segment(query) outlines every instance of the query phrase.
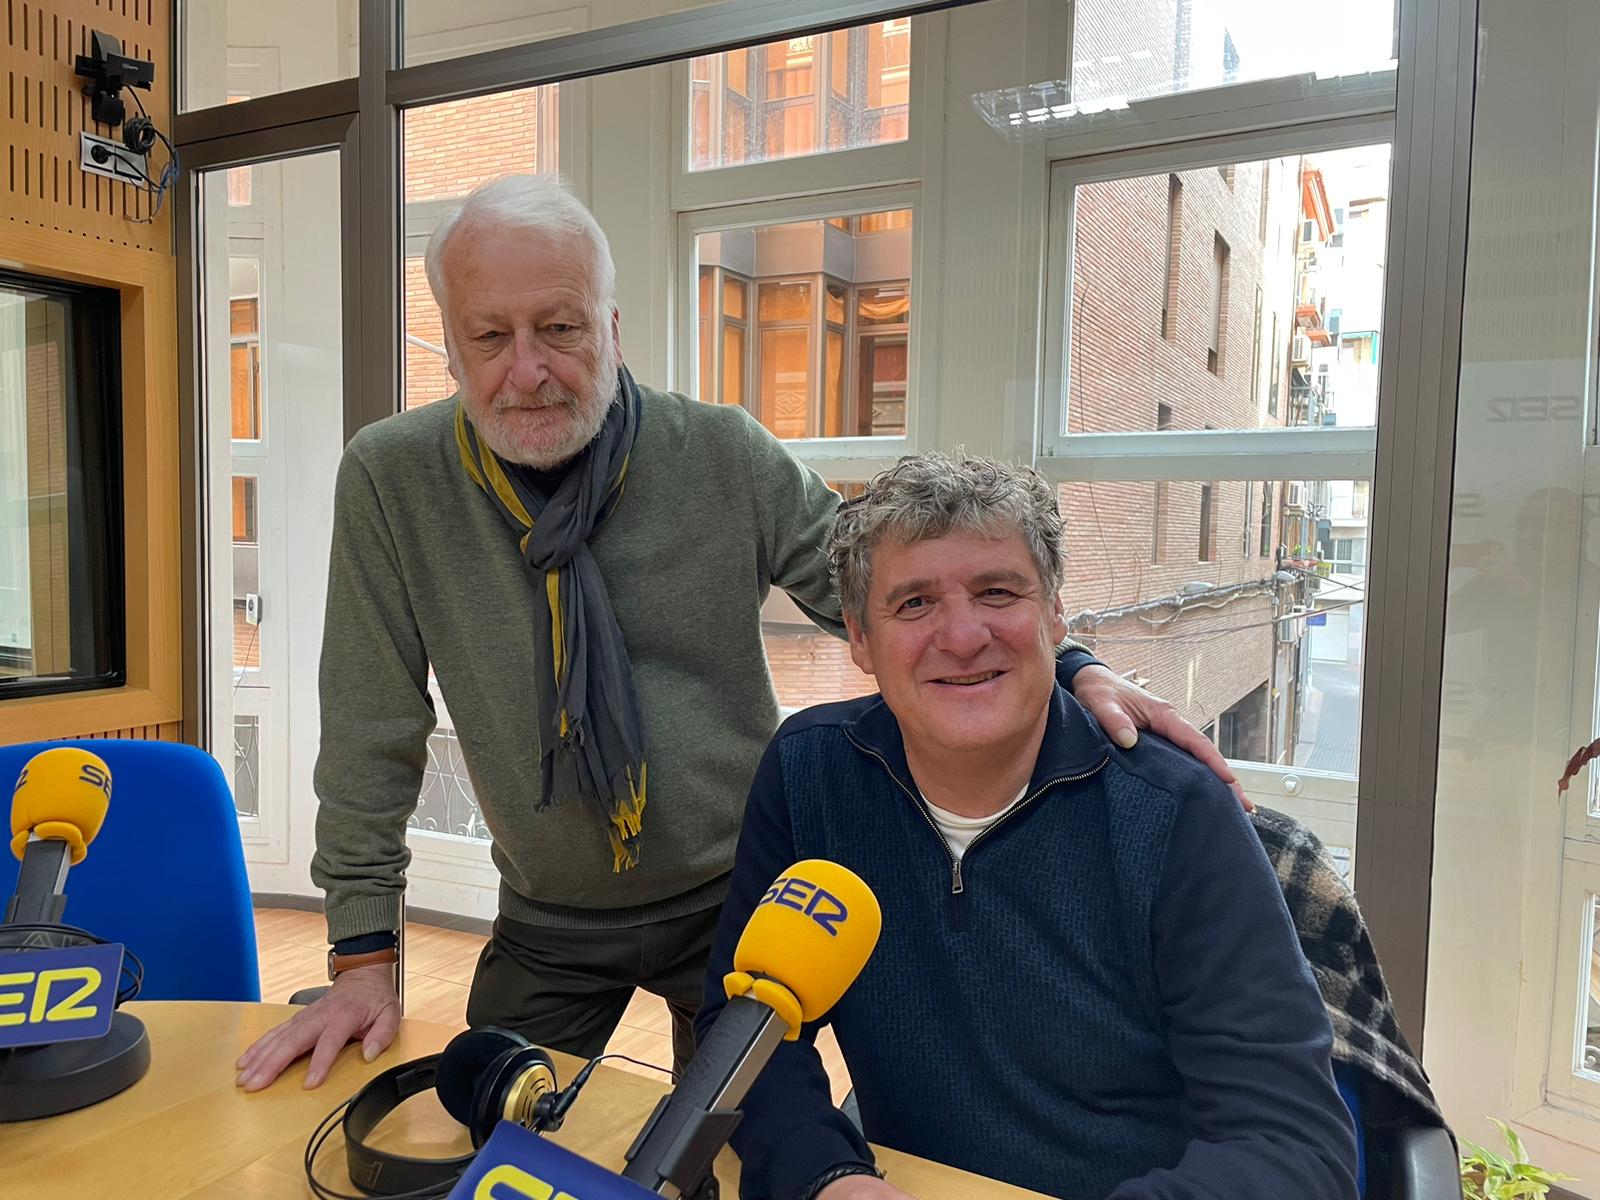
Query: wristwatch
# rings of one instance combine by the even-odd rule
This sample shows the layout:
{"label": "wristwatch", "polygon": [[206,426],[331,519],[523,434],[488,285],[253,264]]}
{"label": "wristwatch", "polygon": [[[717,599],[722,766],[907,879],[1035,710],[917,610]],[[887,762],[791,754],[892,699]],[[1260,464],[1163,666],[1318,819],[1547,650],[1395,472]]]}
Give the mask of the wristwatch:
{"label": "wristwatch", "polygon": [[825,1171],[811,1182],[801,1194],[801,1200],[814,1200],[821,1191],[837,1180],[856,1175],[870,1175],[881,1179],[884,1174],[870,1165],[859,1161],[838,1165]]}
{"label": "wristwatch", "polygon": [[328,979],[338,979],[340,971],[348,971],[355,966],[372,966],[381,963],[397,966],[396,976],[400,959],[400,935],[393,933],[366,933],[350,938],[345,938],[335,942],[328,952]]}
{"label": "wristwatch", "polygon": [[340,954],[333,947],[328,950],[328,977],[330,981],[336,980],[342,972],[358,967],[383,964],[392,965],[398,963],[398,950],[395,945],[386,948],[362,953],[348,954]]}

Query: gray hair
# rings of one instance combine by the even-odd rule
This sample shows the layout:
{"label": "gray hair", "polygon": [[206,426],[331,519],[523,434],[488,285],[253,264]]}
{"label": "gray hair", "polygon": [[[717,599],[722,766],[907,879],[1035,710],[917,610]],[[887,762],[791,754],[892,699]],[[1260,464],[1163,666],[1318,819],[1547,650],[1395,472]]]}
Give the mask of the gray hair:
{"label": "gray hair", "polygon": [[424,259],[427,279],[442,312],[447,308],[443,261],[450,242],[462,228],[481,223],[516,230],[529,230],[555,237],[576,237],[587,245],[596,272],[602,303],[612,302],[615,290],[615,269],[607,237],[591,213],[561,176],[504,175],[469,192],[462,204],[440,221],[429,242]]}
{"label": "gray hair", "polygon": [[965,531],[998,538],[1020,531],[1048,592],[1058,592],[1063,581],[1062,522],[1053,488],[1038,471],[982,457],[933,452],[900,458],[896,465],[873,478],[860,498],[842,504],[828,543],[830,566],[844,611],[865,627],[867,599],[870,592],[873,550],[886,539],[905,545]]}

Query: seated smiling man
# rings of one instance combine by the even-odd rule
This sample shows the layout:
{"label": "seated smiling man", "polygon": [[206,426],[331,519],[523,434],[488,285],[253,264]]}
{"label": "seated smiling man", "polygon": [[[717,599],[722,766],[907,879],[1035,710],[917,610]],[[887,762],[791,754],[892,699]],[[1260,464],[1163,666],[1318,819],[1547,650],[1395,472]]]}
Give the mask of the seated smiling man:
{"label": "seated smiling man", "polygon": [[[737,937],[771,880],[799,858],[828,858],[859,873],[883,907],[883,936],[863,973],[829,1016],[853,1082],[867,1139],[1070,1200],[1349,1200],[1354,1196],[1355,1134],[1330,1072],[1331,1026],[1261,844],[1235,799],[1203,766],[1153,735],[1120,750],[1054,679],[1054,648],[1063,636],[1061,523],[1052,489],[1038,473],[981,459],[930,455],[903,459],[840,512],[829,548],[856,664],[875,677],[882,694],[809,709],[785,722],[768,748],[752,788],[697,1025],[702,1034],[718,1014]],[[836,1107],[808,1025],[800,1040],[782,1045],[747,1097],[733,1143],[743,1162],[742,1196],[775,1200],[882,1200],[906,1195],[874,1173],[868,1141]]]}

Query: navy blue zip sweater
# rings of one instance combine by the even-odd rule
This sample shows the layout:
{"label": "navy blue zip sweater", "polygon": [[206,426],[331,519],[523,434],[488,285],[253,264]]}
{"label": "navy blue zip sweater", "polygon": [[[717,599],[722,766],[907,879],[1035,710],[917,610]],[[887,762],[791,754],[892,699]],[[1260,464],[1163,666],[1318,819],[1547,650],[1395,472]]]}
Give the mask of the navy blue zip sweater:
{"label": "navy blue zip sweater", "polygon": [[[821,856],[851,868],[871,886],[883,909],[883,936],[862,975],[828,1017],[848,1065],[867,1138],[880,1144],[1069,1200],[1354,1200],[1355,1144],[1352,1123],[1331,1079],[1331,1028],[1265,853],[1234,796],[1205,767],[1147,731],[1131,752],[1115,746],[1059,685],[1024,802],[972,843],[958,866],[934,825],[908,770],[898,724],[879,696],[812,708],[783,723],[764,757],[753,784],[697,1026],[702,1036],[725,1003],[722,986],[740,932],[770,882],[796,860]],[[783,1044],[748,1095],[733,1145],[743,1161],[741,1194],[749,1200],[793,1200],[833,1165],[873,1161],[865,1139],[832,1103],[810,1024],[799,1041]]]}

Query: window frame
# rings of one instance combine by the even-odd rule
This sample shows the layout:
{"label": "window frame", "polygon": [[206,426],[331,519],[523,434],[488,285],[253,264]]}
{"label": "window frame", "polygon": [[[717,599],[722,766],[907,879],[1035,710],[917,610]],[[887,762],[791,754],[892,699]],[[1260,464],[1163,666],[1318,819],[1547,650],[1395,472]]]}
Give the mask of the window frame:
{"label": "window frame", "polygon": [[[1600,736],[1600,566],[1587,554],[1580,563],[1578,579],[1580,601],[1578,615],[1581,640],[1575,645],[1571,729],[1592,731],[1590,736]],[[1586,785],[1567,790],[1562,832],[1569,854],[1574,847],[1600,846],[1600,762],[1585,766]],[[1600,448],[1592,431],[1583,453],[1584,476],[1580,510],[1585,544],[1600,533]],[[1567,750],[1577,750],[1576,743]]]}
{"label": "window frame", "polygon": [[[1281,482],[1289,460],[1297,481],[1350,480],[1373,482],[1378,472],[1377,429],[1286,427],[1237,430],[1171,430],[1069,434],[1072,327],[1072,287],[1078,186],[1161,174],[1177,180],[1181,199],[1185,172],[1397,141],[1396,101],[1392,72],[1383,87],[1309,97],[1286,97],[1287,83],[1270,81],[1144,102],[1165,114],[1155,126],[1129,120],[1127,111],[1097,114],[1076,122],[1074,131],[1046,143],[1048,183],[1043,271],[1043,327],[1040,341],[1035,465],[1054,487],[1071,482],[1147,482],[1157,486],[1212,481]],[[1291,799],[1296,814],[1328,844],[1349,848],[1349,878],[1355,879],[1360,770],[1355,775],[1241,760],[1229,762],[1246,793],[1262,804]],[[1389,228],[1394,229],[1406,198],[1391,184]],[[1161,335],[1170,339],[1179,321],[1169,312],[1162,321]],[[1385,274],[1385,312],[1399,281]],[[1276,499],[1275,516],[1289,500],[1285,493]],[[1269,400],[1273,416],[1283,409]]]}
{"label": "window frame", "polygon": [[1184,143],[1166,144],[1050,163],[1044,330],[1037,443],[1039,468],[1053,481],[1094,480],[1262,479],[1281,477],[1281,464],[1263,473],[1262,457],[1297,456],[1296,477],[1306,479],[1370,479],[1376,471],[1376,428],[1286,428],[1071,434],[1067,431],[1072,327],[1070,288],[1073,271],[1077,188],[1082,185],[1166,174],[1170,176],[1207,167],[1393,142],[1396,127],[1392,115],[1349,118],[1284,129],[1250,130]]}
{"label": "window frame", "polygon": [[1593,1119],[1600,1118],[1600,1077],[1580,1074],[1576,1066],[1590,1005],[1588,960],[1593,953],[1593,937],[1600,928],[1600,917],[1590,917],[1600,899],[1600,844],[1586,841],[1567,847],[1562,871],[1560,920],[1556,941],[1557,952],[1554,983],[1554,1008],[1547,1066],[1547,1095]]}
{"label": "window frame", "polygon": [[[0,677],[0,702],[119,689],[130,681],[130,634],[126,587],[129,551],[122,508],[125,454],[123,356],[127,330],[117,289],[91,282],[35,273],[8,263],[0,265],[0,287],[32,292],[67,305],[62,418],[64,427],[81,431],[66,445],[63,502],[71,541],[81,536],[85,521],[95,537],[79,567],[89,566],[93,579],[87,618],[69,617],[68,666],[72,663],[86,621],[93,637],[101,643],[104,669],[69,678],[33,675]],[[76,573],[70,560],[66,567],[69,593]],[[84,405],[94,405],[87,418],[81,413]],[[31,500],[24,500],[24,511],[31,514]],[[86,420],[93,423],[94,433],[84,429]],[[75,492],[80,511],[72,512]],[[74,594],[74,607],[84,601]]]}
{"label": "window frame", "polygon": [[[1584,766],[1581,784],[1570,787],[1562,798],[1562,811],[1538,831],[1560,839],[1560,881],[1542,877],[1524,900],[1524,923],[1539,933],[1523,970],[1523,1009],[1533,1015],[1519,1022],[1516,1067],[1512,1090],[1517,1124],[1571,1140],[1591,1139],[1600,1111],[1600,1081],[1576,1073],[1577,1036],[1587,1015],[1586,973],[1580,967],[1586,948],[1580,942],[1587,919],[1584,898],[1600,895],[1600,762]],[[1577,639],[1572,657],[1571,730],[1600,735],[1600,566],[1591,555],[1581,555],[1577,570]],[[1588,544],[1600,529],[1600,447],[1594,427],[1585,424],[1580,544]],[[1521,1050],[1524,1040],[1545,1044],[1535,1066]],[[1546,915],[1553,904],[1559,917],[1551,938]],[[1575,734],[1562,753],[1576,750],[1584,735]]]}
{"label": "window frame", "polygon": [[[1076,149],[1087,152],[1236,130],[1243,122],[1259,129],[1368,112],[1398,121],[1390,229],[1407,228],[1409,256],[1388,282],[1384,322],[1397,353],[1386,356],[1380,409],[1392,414],[1399,379],[1427,435],[1395,422],[1384,447],[1384,506],[1373,515],[1374,566],[1379,584],[1370,621],[1385,642],[1363,736],[1381,787],[1405,780],[1418,792],[1399,799],[1363,795],[1363,807],[1375,812],[1397,804],[1404,819],[1383,824],[1398,845],[1383,852],[1389,883],[1364,904],[1375,934],[1390,948],[1389,974],[1402,1022],[1419,1049],[1428,956],[1428,900],[1437,766],[1432,759],[1442,678],[1432,651],[1443,627],[1443,560],[1425,550],[1447,504],[1457,414],[1452,395],[1459,357],[1477,6],[1452,0],[1420,0],[1396,6],[1405,89],[1363,98],[1347,89],[1333,96],[1234,94],[1224,117],[1172,106],[1153,130],[1125,118],[1072,132]],[[965,0],[825,0],[796,4],[715,4],[547,42],[426,65],[401,66],[396,46],[399,0],[361,4],[360,78],[175,116],[174,136],[183,152],[220,162],[222,141],[263,133],[279,149],[323,137],[315,125],[339,121],[350,157],[349,183],[361,192],[345,206],[350,280],[370,295],[397,295],[394,122],[402,107],[642,66],[894,14],[917,13],[936,28],[943,17],[929,13]],[[395,304],[370,304],[348,314],[346,425],[348,434],[395,411],[400,340]],[[1023,0],[1029,38],[1014,77],[1045,78],[1065,71],[1055,40],[1069,9],[1053,0]],[[1026,460],[1039,406],[1031,391],[1008,391],[1000,407],[1007,452]],[[935,263],[942,234],[941,189],[930,186],[918,240]],[[668,312],[668,332],[646,348],[651,379],[671,379],[677,335]],[[192,199],[179,196],[179,293],[193,267]],[[806,456],[830,478],[849,482],[872,460]],[[1018,338],[1017,378],[1029,376],[1040,351],[1036,329]],[[944,148],[928,124],[922,177],[933,179]],[[920,303],[918,323],[935,334],[943,331],[936,294]],[[1042,263],[1025,267],[1019,294],[1042,289]],[[1025,259],[1043,244],[1042,218],[1019,247]],[[931,403],[921,412],[920,429],[931,437],[942,416]],[[673,281],[676,248],[648,267]],[[668,307],[660,287],[650,290],[652,315]],[[193,368],[180,361],[187,396],[193,396]],[[1418,363],[1426,355],[1443,356],[1444,371]],[[1393,458],[1419,463],[1414,472],[1394,471]],[[937,380],[924,380],[923,395],[937,394]],[[951,121],[971,122],[957,105]],[[952,436],[967,423],[950,421]],[[181,316],[180,337],[192,335]]]}
{"label": "window frame", "polygon": [[[939,355],[921,331],[939,328],[942,304],[939,289],[927,286],[925,264],[940,260],[941,188],[924,189],[922,180],[939,174],[943,166],[945,63],[949,21],[943,13],[927,13],[911,20],[907,137],[901,141],[691,172],[690,60],[672,63],[670,161],[670,204],[678,226],[673,258],[673,297],[668,376],[674,389],[698,396],[697,300],[698,264],[696,238],[700,233],[862,214],[904,208],[912,213],[911,319],[907,327],[906,434],[784,439],[791,454],[825,478],[862,483],[904,454],[935,444],[935,416],[916,397],[938,394]],[[753,412],[757,323],[753,313],[747,329],[746,409]],[[846,362],[854,362],[860,343],[851,311],[845,347]],[[820,362],[825,358],[825,331],[811,357]],[[747,69],[752,79],[757,65],[752,57]]]}
{"label": "window frame", "polygon": [[[1046,144],[1051,161],[1136,149],[1183,144],[1250,131],[1301,130],[1325,121],[1364,118],[1394,113],[1397,99],[1398,68],[1316,82],[1305,73],[1172,94],[1131,102],[1126,107],[1076,115],[1061,123],[1063,130]],[[1207,164],[1221,168],[1235,164],[1219,162]]]}

